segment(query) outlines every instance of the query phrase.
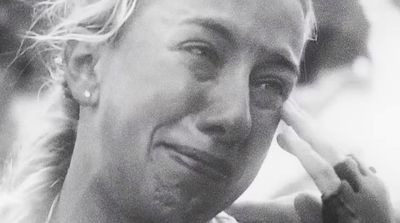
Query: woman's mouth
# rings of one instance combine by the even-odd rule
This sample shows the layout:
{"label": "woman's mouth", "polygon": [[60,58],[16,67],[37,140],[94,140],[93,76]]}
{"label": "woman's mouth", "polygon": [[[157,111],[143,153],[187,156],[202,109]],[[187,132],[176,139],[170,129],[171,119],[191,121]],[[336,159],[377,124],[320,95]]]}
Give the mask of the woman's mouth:
{"label": "woman's mouth", "polygon": [[231,177],[232,173],[232,166],[225,160],[214,156],[208,153],[192,147],[160,142],[155,145],[156,148],[161,147],[171,152],[170,157],[179,164],[200,175],[208,178],[214,181],[222,181],[227,179]]}

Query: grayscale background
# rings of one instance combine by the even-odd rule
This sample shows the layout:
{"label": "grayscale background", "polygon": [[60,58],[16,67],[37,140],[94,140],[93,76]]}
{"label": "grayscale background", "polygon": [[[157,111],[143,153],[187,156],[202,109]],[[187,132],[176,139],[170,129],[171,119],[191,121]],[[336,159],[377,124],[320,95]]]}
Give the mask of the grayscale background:
{"label": "grayscale background", "polygon": [[[379,175],[388,187],[396,209],[400,211],[400,32],[400,0],[314,0],[318,23],[318,40],[308,46],[302,68],[302,76],[297,87],[293,93],[294,97],[302,107],[311,113],[328,134],[337,147],[356,155],[377,169]],[[16,136],[22,134],[31,127],[36,125],[34,116],[40,109],[35,104],[40,87],[48,77],[40,60],[29,51],[14,61],[24,33],[29,27],[32,11],[28,2],[22,3],[15,0],[0,0],[0,170],[10,151]],[[274,141],[265,163],[252,186],[238,201],[264,201],[281,197],[299,191],[317,191],[311,180],[295,158],[281,150]]]}

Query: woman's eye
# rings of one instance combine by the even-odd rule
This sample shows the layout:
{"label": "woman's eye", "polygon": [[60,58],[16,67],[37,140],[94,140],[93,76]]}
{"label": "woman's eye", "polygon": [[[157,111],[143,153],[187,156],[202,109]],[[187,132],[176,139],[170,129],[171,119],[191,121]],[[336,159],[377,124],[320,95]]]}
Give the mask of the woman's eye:
{"label": "woman's eye", "polygon": [[184,44],[183,49],[190,53],[191,55],[195,56],[200,59],[206,59],[213,63],[214,64],[218,63],[219,59],[218,54],[214,48],[208,44],[204,43],[186,43],[188,44]]}
{"label": "woman's eye", "polygon": [[267,94],[271,94],[278,95],[282,96],[284,94],[283,89],[283,87],[280,81],[273,80],[269,80],[267,81],[258,83],[256,87],[261,88]]}
{"label": "woman's eye", "polygon": [[193,47],[189,48],[190,53],[195,54],[193,55],[203,56],[207,56],[207,49],[205,49],[201,47]]}
{"label": "woman's eye", "polygon": [[279,108],[282,104],[284,100],[285,96],[285,89],[284,85],[282,81],[271,78],[272,79],[268,78],[264,79],[256,80],[250,82],[251,88],[251,94],[252,100],[256,105],[258,107],[266,109],[275,109]]}

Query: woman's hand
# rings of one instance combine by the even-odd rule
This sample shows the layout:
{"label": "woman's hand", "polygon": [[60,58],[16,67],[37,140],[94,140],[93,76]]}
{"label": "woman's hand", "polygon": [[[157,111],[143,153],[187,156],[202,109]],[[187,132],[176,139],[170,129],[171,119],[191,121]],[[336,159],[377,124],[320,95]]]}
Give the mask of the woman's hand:
{"label": "woman's hand", "polygon": [[389,197],[384,186],[376,176],[373,169],[368,168],[353,156],[347,156],[341,153],[336,149],[332,145],[319,130],[312,118],[298,107],[290,98],[284,105],[282,109],[282,118],[289,127],[279,134],[277,139],[280,146],[285,150],[297,157],[305,169],[313,179],[316,185],[322,194],[323,207],[322,208],[322,215],[324,223],[347,223],[351,222],[370,223],[385,223],[394,222],[392,210]]}
{"label": "woman's hand", "polygon": [[320,191],[326,196],[328,196],[336,191],[342,182],[335,172],[333,166],[345,159],[345,155],[334,149],[325,137],[320,131],[311,117],[300,108],[290,99],[284,104],[282,111],[282,119],[288,126],[282,133],[278,134],[277,140],[279,145],[285,150],[297,157],[305,169],[313,179]]}

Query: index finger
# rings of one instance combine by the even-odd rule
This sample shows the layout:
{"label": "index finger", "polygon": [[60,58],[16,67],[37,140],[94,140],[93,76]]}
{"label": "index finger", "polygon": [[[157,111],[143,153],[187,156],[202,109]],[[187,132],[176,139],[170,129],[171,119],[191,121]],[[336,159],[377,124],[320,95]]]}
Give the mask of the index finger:
{"label": "index finger", "polygon": [[311,145],[312,148],[322,157],[326,160],[332,165],[334,165],[340,162],[345,159],[344,155],[334,148],[317,127],[314,120],[291,99],[289,99],[284,103],[282,110],[282,120],[294,129],[297,134],[304,140]]}
{"label": "index finger", "polygon": [[300,138],[294,131],[291,127],[287,127],[284,131],[277,136],[277,141],[281,148],[292,154],[297,158],[308,173],[314,181],[319,190],[326,196],[328,196],[334,193],[340,185],[340,179],[336,174],[334,168],[323,158],[306,142]]}

